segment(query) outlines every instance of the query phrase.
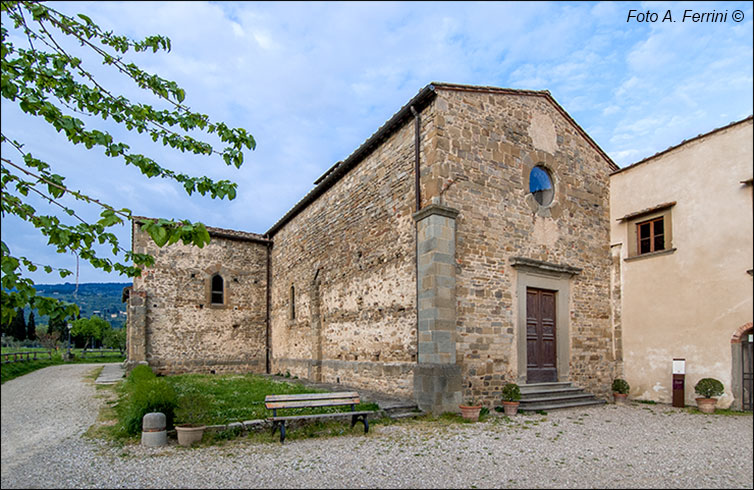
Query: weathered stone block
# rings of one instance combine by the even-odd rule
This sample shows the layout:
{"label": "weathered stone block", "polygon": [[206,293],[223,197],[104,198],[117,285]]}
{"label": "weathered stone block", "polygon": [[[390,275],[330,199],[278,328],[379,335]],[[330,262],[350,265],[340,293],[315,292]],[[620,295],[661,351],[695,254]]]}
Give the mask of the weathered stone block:
{"label": "weathered stone block", "polygon": [[445,412],[457,412],[461,399],[461,392],[462,380],[460,366],[453,364],[418,364],[414,371],[414,389],[416,403],[420,409],[438,415]]}

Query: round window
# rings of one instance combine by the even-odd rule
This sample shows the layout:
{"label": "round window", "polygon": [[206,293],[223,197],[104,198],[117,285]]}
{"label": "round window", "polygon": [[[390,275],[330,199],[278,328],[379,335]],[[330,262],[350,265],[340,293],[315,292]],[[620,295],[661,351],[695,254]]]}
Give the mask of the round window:
{"label": "round window", "polygon": [[547,206],[552,202],[554,194],[554,190],[551,177],[548,171],[543,166],[535,166],[531,171],[529,177],[529,189],[537,203],[542,206]]}

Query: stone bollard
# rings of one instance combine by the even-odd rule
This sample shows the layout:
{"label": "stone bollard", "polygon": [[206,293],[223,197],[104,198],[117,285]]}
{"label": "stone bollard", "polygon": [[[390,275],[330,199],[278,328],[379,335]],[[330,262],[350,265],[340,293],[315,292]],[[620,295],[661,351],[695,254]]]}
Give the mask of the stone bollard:
{"label": "stone bollard", "polygon": [[143,421],[143,428],[141,442],[142,445],[150,447],[159,447],[167,444],[166,419],[165,414],[158,412],[144,414]]}

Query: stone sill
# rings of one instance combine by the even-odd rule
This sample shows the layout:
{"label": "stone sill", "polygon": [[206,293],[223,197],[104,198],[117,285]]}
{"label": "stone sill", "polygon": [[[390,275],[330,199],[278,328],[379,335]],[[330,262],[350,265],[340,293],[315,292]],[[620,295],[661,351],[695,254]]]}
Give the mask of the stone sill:
{"label": "stone sill", "polygon": [[628,262],[646,258],[655,257],[665,255],[669,255],[673,253],[678,249],[672,248],[666,250],[658,251],[625,258],[624,261]]}

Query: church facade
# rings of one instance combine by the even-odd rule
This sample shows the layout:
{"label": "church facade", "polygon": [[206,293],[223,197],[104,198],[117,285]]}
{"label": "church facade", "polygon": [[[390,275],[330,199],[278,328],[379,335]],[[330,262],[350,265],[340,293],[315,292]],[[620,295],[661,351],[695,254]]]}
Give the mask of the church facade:
{"label": "church facade", "polygon": [[435,83],[426,86],[345,160],[336,164],[315,182],[315,187],[263,235],[209,227],[213,242],[202,250],[177,244],[158,249],[134,222],[133,249],[155,255],[156,264],[134,280],[129,299],[128,363],[147,362],[160,372],[251,372],[284,373],[320,381],[363,387],[415,398],[421,408],[435,412],[456,411],[459,403],[472,397],[492,407],[506,381],[522,384],[564,381],[606,397],[613,378],[620,373],[620,322],[613,322],[610,295],[614,281],[610,248],[609,178],[618,167],[547,92]]}

